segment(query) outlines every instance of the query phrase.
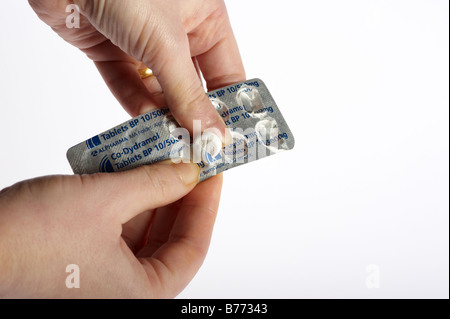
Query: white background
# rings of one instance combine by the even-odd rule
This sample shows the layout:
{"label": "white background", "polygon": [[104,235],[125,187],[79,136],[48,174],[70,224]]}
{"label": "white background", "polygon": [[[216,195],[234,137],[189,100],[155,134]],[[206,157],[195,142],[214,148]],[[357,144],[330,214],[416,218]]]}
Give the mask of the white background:
{"label": "white background", "polygon": [[[266,82],[296,137],[296,146],[294,150],[225,172],[223,198],[209,253],[201,270],[180,297],[280,298],[319,297],[367,298],[394,297],[449,297],[449,4],[447,0],[373,1],[240,1],[228,0],[228,8],[249,78],[260,77]],[[128,119],[127,115],[113,98],[91,62],[81,53],[63,41],[35,16],[26,1],[10,1],[0,11],[0,102],[1,108],[0,189],[23,179],[42,175],[72,173],[64,155],[69,147]],[[367,289],[367,266],[372,264],[380,269],[380,289]]]}

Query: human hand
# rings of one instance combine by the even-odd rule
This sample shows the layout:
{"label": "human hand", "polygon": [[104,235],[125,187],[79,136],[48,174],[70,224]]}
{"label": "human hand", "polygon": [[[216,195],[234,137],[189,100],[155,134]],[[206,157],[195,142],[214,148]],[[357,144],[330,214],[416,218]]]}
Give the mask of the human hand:
{"label": "human hand", "polygon": [[[201,120],[203,130],[207,128],[218,128],[223,135],[226,127],[206,96],[199,77],[198,66],[210,90],[245,80],[245,73],[223,0],[116,0],[112,1],[100,0],[74,0],[81,10],[80,28],[66,28],[66,6],[73,2],[68,0],[28,0],[32,7],[43,21],[49,25],[63,38],[86,53],[94,62],[112,92],[125,109],[133,116],[167,105],[180,125],[192,132],[193,120]],[[152,69],[154,76],[142,80],[136,71],[144,65]]]}
{"label": "human hand", "polygon": [[[119,173],[104,173],[91,175],[57,176],[44,177],[19,183],[0,191],[0,297],[61,298],[117,298],[174,297],[187,285],[199,268],[207,252],[219,202],[222,177],[218,175],[197,185],[199,170],[197,165],[188,163],[174,164],[160,163]],[[66,288],[66,266],[70,264],[77,264],[80,270],[80,288]]]}

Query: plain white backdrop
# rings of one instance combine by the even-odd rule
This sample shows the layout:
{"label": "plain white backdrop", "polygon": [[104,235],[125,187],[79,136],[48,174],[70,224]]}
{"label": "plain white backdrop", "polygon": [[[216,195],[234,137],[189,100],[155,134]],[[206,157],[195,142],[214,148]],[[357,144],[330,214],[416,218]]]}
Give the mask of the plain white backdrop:
{"label": "plain white backdrop", "polygon": [[[186,298],[404,298],[449,298],[449,2],[445,0],[295,1],[228,0],[227,5],[249,78],[259,77],[265,81],[288,122],[296,139],[296,149],[226,172],[222,201],[209,253],[199,273],[179,297]],[[18,181],[42,175],[72,173],[64,154],[69,147],[130,118],[112,96],[91,62],[80,52],[63,41],[38,19],[25,0],[9,2],[0,12],[0,123],[1,127],[0,166],[0,189]]]}

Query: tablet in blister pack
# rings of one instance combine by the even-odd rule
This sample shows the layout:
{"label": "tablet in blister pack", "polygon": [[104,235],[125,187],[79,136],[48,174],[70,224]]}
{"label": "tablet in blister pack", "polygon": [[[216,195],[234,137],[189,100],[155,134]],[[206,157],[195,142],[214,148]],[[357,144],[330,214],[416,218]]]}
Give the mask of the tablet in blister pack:
{"label": "tablet in blister pack", "polygon": [[206,93],[212,104],[223,119],[232,138],[232,142],[223,148],[218,137],[207,130],[200,133],[200,123],[194,123],[193,142],[187,130],[179,126],[170,113],[168,109],[158,109],[135,117],[115,127],[70,148],[67,153],[67,157],[75,174],[88,174],[100,172],[117,172],[164,160],[171,159],[175,162],[184,161],[189,161],[197,163],[201,169],[200,177],[201,181],[229,169],[294,147],[294,137],[266,86],[260,79],[252,79]]}

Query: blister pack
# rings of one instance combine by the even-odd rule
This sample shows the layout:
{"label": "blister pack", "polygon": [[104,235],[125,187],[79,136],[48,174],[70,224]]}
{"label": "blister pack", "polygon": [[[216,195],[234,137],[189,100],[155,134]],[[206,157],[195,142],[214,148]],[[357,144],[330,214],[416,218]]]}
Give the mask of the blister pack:
{"label": "blister pack", "polygon": [[175,162],[184,161],[195,162],[201,169],[200,177],[201,181],[229,169],[294,147],[295,140],[288,126],[266,86],[260,79],[252,79],[216,90],[207,93],[210,100],[226,124],[233,141],[224,148],[208,131],[204,132],[196,131],[196,127],[201,127],[200,123],[194,123],[194,140],[186,129],[181,128],[167,109],[160,109],[142,114],[70,148],[67,153],[68,160],[75,174],[88,174],[100,172],[117,172],[164,160],[171,159]]}

